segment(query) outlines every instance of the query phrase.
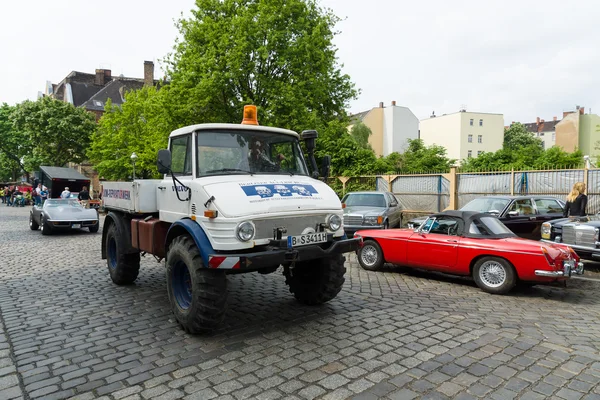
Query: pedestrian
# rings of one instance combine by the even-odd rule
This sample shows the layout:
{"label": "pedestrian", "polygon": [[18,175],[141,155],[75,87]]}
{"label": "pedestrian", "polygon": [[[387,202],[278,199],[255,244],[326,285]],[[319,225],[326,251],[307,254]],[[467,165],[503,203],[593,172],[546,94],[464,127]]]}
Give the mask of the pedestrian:
{"label": "pedestrian", "polygon": [[69,187],[65,187],[64,191],[61,193],[60,198],[65,199],[66,199],[70,198],[71,194]]}
{"label": "pedestrian", "polygon": [[78,199],[82,204],[87,209],[90,198],[90,196],[88,190],[86,186],[83,186],[82,190],[78,193]]}
{"label": "pedestrian", "polygon": [[41,195],[42,187],[41,183],[37,185],[33,194],[34,194],[35,205],[38,206],[42,205],[41,204]]}
{"label": "pedestrian", "polygon": [[4,188],[0,187],[0,197],[3,204],[5,203]]}
{"label": "pedestrian", "polygon": [[48,189],[44,184],[40,193],[42,202],[42,206],[44,204],[48,197],[49,191],[48,193]]}
{"label": "pedestrian", "polygon": [[567,195],[567,202],[563,214],[564,217],[572,216],[573,217],[585,217],[588,198],[585,193],[586,189],[586,184],[582,182],[578,182],[573,185],[571,192]]}

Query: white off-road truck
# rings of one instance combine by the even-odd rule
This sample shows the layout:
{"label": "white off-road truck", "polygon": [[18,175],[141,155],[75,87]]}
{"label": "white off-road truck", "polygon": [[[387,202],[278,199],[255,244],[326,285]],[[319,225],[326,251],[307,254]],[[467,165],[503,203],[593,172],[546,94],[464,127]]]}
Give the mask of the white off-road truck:
{"label": "white off-road truck", "polygon": [[[342,205],[336,193],[325,183],[320,180],[314,155],[316,131],[304,131],[301,136],[289,130],[258,125],[255,106],[246,106],[242,124],[204,124],[185,127],[171,132],[169,140],[169,150],[159,150],[157,166],[165,178],[156,180],[135,180],[131,182],[104,182],[102,193],[104,207],[107,212],[102,233],[102,258],[106,259],[112,282],[121,285],[134,283],[139,273],[141,255],[151,254],[159,261],[165,258],[168,295],[175,318],[187,332],[194,333],[213,330],[223,320],[227,306],[227,274],[257,272],[265,274],[275,272],[281,266],[291,293],[301,302],[310,305],[320,304],[335,298],[344,284],[344,253],[356,251],[359,239],[349,239],[344,235]],[[310,174],[298,139],[305,141],[312,169]],[[330,161],[326,156],[322,167],[327,175]]]}

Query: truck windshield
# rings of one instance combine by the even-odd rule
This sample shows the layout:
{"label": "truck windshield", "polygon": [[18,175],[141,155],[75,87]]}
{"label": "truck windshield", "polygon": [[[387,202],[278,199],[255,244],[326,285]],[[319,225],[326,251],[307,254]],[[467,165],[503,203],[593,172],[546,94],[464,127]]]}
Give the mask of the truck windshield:
{"label": "truck windshield", "polygon": [[197,133],[197,176],[205,176],[229,174],[270,174],[309,175],[297,138],[283,134],[256,131],[234,130],[219,130],[217,131],[201,131]]}

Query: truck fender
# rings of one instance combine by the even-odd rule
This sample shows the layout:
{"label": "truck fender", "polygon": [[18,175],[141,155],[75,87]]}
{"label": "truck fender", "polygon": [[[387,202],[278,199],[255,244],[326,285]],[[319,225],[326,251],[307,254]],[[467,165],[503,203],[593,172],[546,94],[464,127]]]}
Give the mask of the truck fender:
{"label": "truck fender", "polygon": [[106,259],[106,235],[110,226],[114,224],[119,231],[123,233],[122,237],[125,243],[122,243],[123,247],[123,254],[137,253],[140,251],[132,247],[131,240],[131,229],[129,221],[121,213],[110,211],[106,216],[104,221],[102,233],[101,256],[102,259]]}
{"label": "truck fender", "polygon": [[183,234],[188,234],[191,236],[200,252],[204,265],[207,266],[209,261],[208,256],[214,252],[214,250],[206,234],[200,225],[194,221],[188,218],[184,218],[177,221],[171,225],[167,233],[167,236],[165,242],[165,254],[168,254],[169,247],[173,239]]}

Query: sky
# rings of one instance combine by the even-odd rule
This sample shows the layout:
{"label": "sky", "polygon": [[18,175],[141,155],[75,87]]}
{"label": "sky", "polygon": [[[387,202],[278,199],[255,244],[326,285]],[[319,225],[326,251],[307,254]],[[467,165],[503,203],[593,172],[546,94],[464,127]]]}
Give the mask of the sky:
{"label": "sky", "polygon": [[[419,119],[427,118],[433,111],[437,115],[455,112],[464,106],[468,111],[502,113],[506,125],[513,121],[532,122],[538,117],[548,120],[578,106],[600,115],[600,1],[584,0],[573,3],[551,0],[460,1],[434,0],[423,1],[373,0],[321,0],[321,4],[343,19],[336,27],[340,32],[335,39],[340,64],[361,92],[359,98],[351,102],[349,111],[355,113],[377,107],[381,101],[388,107],[394,99],[400,105],[410,108]],[[31,0],[0,3],[0,102],[12,104],[37,97],[37,93],[45,89],[46,81],[57,83],[73,70],[92,73],[97,68],[111,69],[113,74],[143,78],[143,62],[147,60],[155,61],[155,78],[161,77],[160,61],[171,51],[177,35],[174,21],[194,7],[194,0],[155,0],[135,1]]]}

